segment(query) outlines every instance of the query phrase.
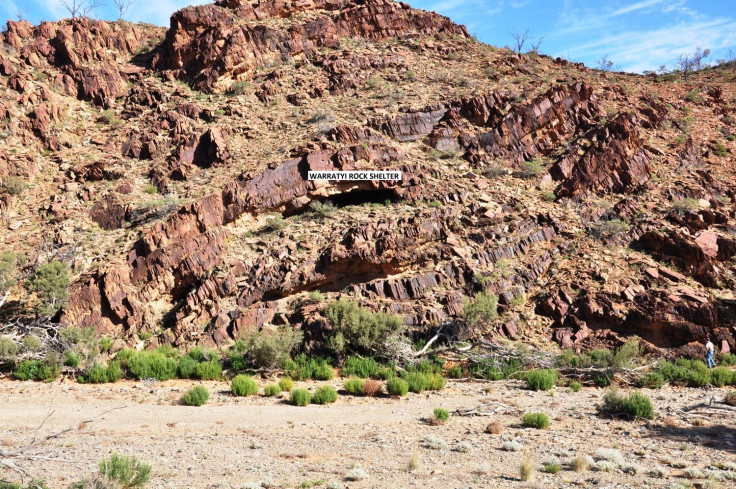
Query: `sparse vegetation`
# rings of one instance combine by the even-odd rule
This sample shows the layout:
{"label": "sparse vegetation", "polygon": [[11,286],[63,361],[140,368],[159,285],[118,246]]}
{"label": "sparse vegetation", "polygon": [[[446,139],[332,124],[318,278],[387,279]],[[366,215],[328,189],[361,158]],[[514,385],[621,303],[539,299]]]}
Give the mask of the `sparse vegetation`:
{"label": "sparse vegetation", "polygon": [[67,266],[63,263],[59,261],[52,261],[38,267],[28,280],[27,285],[29,289],[36,293],[38,300],[36,309],[39,314],[49,316],[53,315],[61,308],[65,306],[68,300],[68,289],[70,282]]}
{"label": "sparse vegetation", "polygon": [[275,396],[281,393],[281,388],[276,384],[268,384],[264,389],[264,395],[270,397]]}
{"label": "sparse vegetation", "polygon": [[603,404],[601,407],[601,411],[613,416],[624,416],[634,418],[652,419],[654,415],[652,403],[647,396],[638,392],[632,392],[626,398],[619,394],[618,390],[614,387],[605,393]]}
{"label": "sparse vegetation", "polygon": [[311,396],[308,390],[303,388],[299,388],[291,391],[290,401],[293,405],[298,406],[304,406],[308,405],[311,401]]}
{"label": "sparse vegetation", "polygon": [[526,427],[530,427],[540,429],[545,429],[549,426],[550,422],[549,418],[545,413],[541,412],[531,412],[529,413],[525,413],[522,417],[522,425]]}
{"label": "sparse vegetation", "polygon": [[335,333],[327,339],[328,346],[337,354],[353,353],[370,354],[383,350],[386,341],[390,335],[399,331],[402,325],[402,319],[397,316],[381,312],[373,313],[350,301],[340,299],[331,303],[326,310],[326,315]]}
{"label": "sparse vegetation", "polygon": [[234,396],[245,396],[254,395],[258,393],[258,384],[250,376],[239,374],[234,377],[231,382],[231,390]]}
{"label": "sparse vegetation", "polygon": [[532,370],[526,374],[526,382],[529,389],[537,391],[542,390],[546,391],[552,388],[555,384],[557,380],[557,375],[556,371],[547,369],[541,370]]}
{"label": "sparse vegetation", "polygon": [[534,464],[530,455],[527,453],[523,456],[519,471],[520,473],[520,480],[526,482],[534,480]]}
{"label": "sparse vegetation", "polygon": [[287,377],[284,377],[279,380],[278,384],[282,392],[291,392],[294,387],[294,383],[293,380]]}
{"label": "sparse vegetation", "polygon": [[99,471],[101,478],[105,480],[109,485],[100,486],[95,484],[96,488],[118,487],[122,489],[135,489],[144,488],[149,483],[151,478],[152,466],[148,463],[139,461],[135,456],[126,456],[114,453],[110,457],[99,462]]}
{"label": "sparse vegetation", "polygon": [[389,379],[386,383],[386,389],[389,394],[395,396],[404,396],[408,393],[409,389],[409,384],[404,380],[397,377]]}
{"label": "sparse vegetation", "polygon": [[352,378],[345,381],[343,385],[344,390],[351,394],[362,394],[364,382],[362,379],[356,378]]}
{"label": "sparse vegetation", "polygon": [[478,293],[472,301],[467,298],[463,298],[463,305],[462,314],[463,318],[468,325],[472,327],[481,323],[486,323],[495,320],[498,315],[497,309],[498,307],[498,296],[483,291]]}
{"label": "sparse vegetation", "polygon": [[434,412],[434,421],[438,424],[443,424],[449,419],[450,415],[449,411],[447,409],[441,408],[440,409],[439,407],[434,409],[433,414]]}
{"label": "sparse vegetation", "polygon": [[336,401],[339,396],[333,387],[326,385],[322,385],[316,389],[314,394],[312,395],[311,402],[317,404],[325,404],[332,403]]}
{"label": "sparse vegetation", "polygon": [[201,406],[206,403],[209,398],[209,391],[205,387],[201,386],[196,386],[189,390],[183,395],[181,400],[183,404],[190,406]]}
{"label": "sparse vegetation", "polygon": [[250,365],[257,368],[271,368],[284,367],[291,353],[303,341],[303,334],[298,330],[288,325],[285,325],[273,331],[265,330],[254,331],[243,335],[241,348],[244,352],[245,357]]}
{"label": "sparse vegetation", "polygon": [[352,375],[361,378],[375,377],[380,367],[373,357],[364,357],[352,356],[347,358],[342,369],[343,375]]}

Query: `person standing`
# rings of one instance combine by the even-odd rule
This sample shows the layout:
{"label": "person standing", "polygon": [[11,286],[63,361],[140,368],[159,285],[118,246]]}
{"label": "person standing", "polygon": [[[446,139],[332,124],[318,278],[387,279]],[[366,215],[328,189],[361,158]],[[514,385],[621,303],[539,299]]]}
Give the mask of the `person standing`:
{"label": "person standing", "polygon": [[706,349],[706,354],[707,364],[709,368],[713,368],[717,366],[714,360],[714,345],[711,341],[709,337],[707,338]]}

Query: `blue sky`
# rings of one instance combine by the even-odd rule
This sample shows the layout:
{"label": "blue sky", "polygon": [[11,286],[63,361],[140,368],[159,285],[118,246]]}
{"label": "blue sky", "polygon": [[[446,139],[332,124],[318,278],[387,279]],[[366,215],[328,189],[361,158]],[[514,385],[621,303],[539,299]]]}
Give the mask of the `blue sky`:
{"label": "blue sky", "polygon": [[[408,0],[412,6],[441,13],[464,25],[483,42],[499,46],[510,45],[512,41],[509,31],[523,32],[528,29],[531,36],[545,36],[539,51],[554,56],[561,56],[593,67],[604,56],[626,71],[656,70],[662,63],[672,68],[677,55],[691,52],[698,46],[712,49],[712,60],[725,57],[730,48],[736,54],[736,0],[546,0]],[[0,19],[15,18],[20,11],[29,21],[54,20],[67,16],[60,0],[0,0]],[[149,22],[167,26],[170,13],[187,5],[209,3],[208,0],[137,0],[126,16],[128,20]],[[95,12],[97,18],[117,19],[111,0],[102,0],[106,5]]]}

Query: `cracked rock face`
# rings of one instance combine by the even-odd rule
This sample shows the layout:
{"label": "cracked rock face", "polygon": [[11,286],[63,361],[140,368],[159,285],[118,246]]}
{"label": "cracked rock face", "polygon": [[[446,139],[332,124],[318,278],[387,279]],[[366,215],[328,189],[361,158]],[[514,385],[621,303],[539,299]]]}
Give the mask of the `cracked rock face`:
{"label": "cracked rock face", "polygon": [[[459,338],[510,338],[541,347],[584,349],[616,345],[635,333],[649,351],[667,355],[696,354],[705,336],[734,349],[736,225],[733,109],[723,102],[736,97],[733,81],[714,72],[694,74],[704,97],[687,100],[688,87],[625,74],[595,72],[579,64],[485,46],[471,39],[465,28],[441,16],[388,0],[221,0],[175,12],[169,28],[79,19],[48,23],[7,22],[0,59],[0,116],[5,144],[0,149],[0,211],[8,224],[1,234],[4,245],[27,254],[33,264],[58,259],[69,265],[74,281],[60,321],[66,326],[91,327],[135,344],[141,331],[155,333],[149,344],[227,343],[248,330],[286,324],[303,329],[310,345],[327,334],[324,306],[308,297],[318,290],[329,299],[348,298],[368,308],[401,314],[409,334],[419,337],[450,323]],[[308,171],[399,170],[402,181],[337,182],[307,180]],[[498,320],[470,326],[462,322],[464,304],[482,291],[499,296]],[[7,312],[17,315],[35,299],[20,287]]]}

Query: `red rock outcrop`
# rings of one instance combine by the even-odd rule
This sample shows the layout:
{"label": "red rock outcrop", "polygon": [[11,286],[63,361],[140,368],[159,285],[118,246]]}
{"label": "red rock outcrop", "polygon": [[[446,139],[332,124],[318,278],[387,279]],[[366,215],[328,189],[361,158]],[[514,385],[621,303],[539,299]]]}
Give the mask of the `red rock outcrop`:
{"label": "red rock outcrop", "polygon": [[374,120],[371,125],[399,141],[411,141],[423,138],[430,145],[438,149],[467,148],[466,158],[474,164],[482,165],[500,157],[516,162],[529,160],[558,146],[560,142],[591,126],[602,111],[595,102],[591,86],[581,83],[568,86],[557,86],[526,104],[515,105],[504,114],[509,98],[498,92],[446,104],[428,107],[420,111],[410,112],[389,120]]}
{"label": "red rock outcrop", "polygon": [[[259,66],[270,66],[286,62],[298,57],[310,58],[317,46],[337,46],[341,37],[360,37],[376,39],[414,34],[431,34],[442,33],[469,37],[466,29],[437,14],[414,10],[409,5],[388,0],[363,0],[359,1],[317,0],[302,2],[274,1],[245,2],[225,1],[212,5],[189,7],[173,14],[165,42],[153,61],[153,67],[179,79],[190,81],[195,88],[210,92],[226,88],[230,80],[236,80]],[[273,18],[283,18],[308,9],[341,10],[336,16],[317,15],[300,22],[292,21],[287,29],[273,27],[267,23],[243,22]]]}
{"label": "red rock outcrop", "polygon": [[[113,23],[82,18],[77,18],[53,23],[44,22],[34,30],[25,29],[25,24],[9,21],[7,38],[9,43],[19,50],[21,59],[31,66],[37,67],[42,59],[60,70],[76,84],[76,94],[80,99],[89,100],[97,105],[106,106],[115,98],[125,95],[128,90],[128,77],[124,69],[116,61],[116,56],[121,55],[130,56],[149,40],[147,36],[155,33],[131,24]],[[66,79],[62,77],[59,81],[64,90],[68,92]],[[25,42],[31,38],[33,42]]]}
{"label": "red rock outcrop", "polygon": [[[403,156],[387,147],[361,145],[349,149],[311,153],[304,157],[289,160],[250,179],[243,178],[229,185],[219,194],[215,194],[183,207],[167,220],[157,224],[136,243],[128,258],[129,267],[104,269],[75,283],[70,290],[70,303],[63,319],[66,323],[92,325],[103,331],[115,331],[120,328],[133,329],[150,317],[144,305],[165,295],[181,299],[193,286],[198,287],[195,295],[222,294],[230,293],[232,285],[224,284],[217,285],[206,281],[210,271],[219,261],[227,233],[223,226],[248,213],[255,215],[279,209],[291,213],[307,206],[312,199],[322,197],[327,193],[336,193],[396,187],[396,182],[343,182],[329,183],[306,180],[308,170],[345,170],[358,169],[369,161],[388,166]],[[107,298],[108,276],[120,281],[115,286],[115,299]],[[202,311],[196,300],[188,308],[208,317],[216,315],[217,311]],[[269,288],[266,284],[260,282],[261,294]],[[106,307],[108,303],[126,306]]]}
{"label": "red rock outcrop", "polygon": [[710,259],[701,246],[691,238],[674,231],[668,234],[664,234],[656,231],[650,231],[641,236],[633,245],[638,248],[654,254],[654,255],[671,263],[691,276],[704,285],[711,287],[715,286],[717,282],[717,274]]}
{"label": "red rock outcrop", "polygon": [[560,182],[554,193],[559,197],[576,197],[592,193],[623,193],[647,182],[651,174],[648,155],[643,149],[643,144],[636,126],[638,122],[636,118],[629,114],[621,114],[604,126],[590,131],[580,140],[582,156],[576,151],[570,152],[555,163],[549,172],[552,181]]}

